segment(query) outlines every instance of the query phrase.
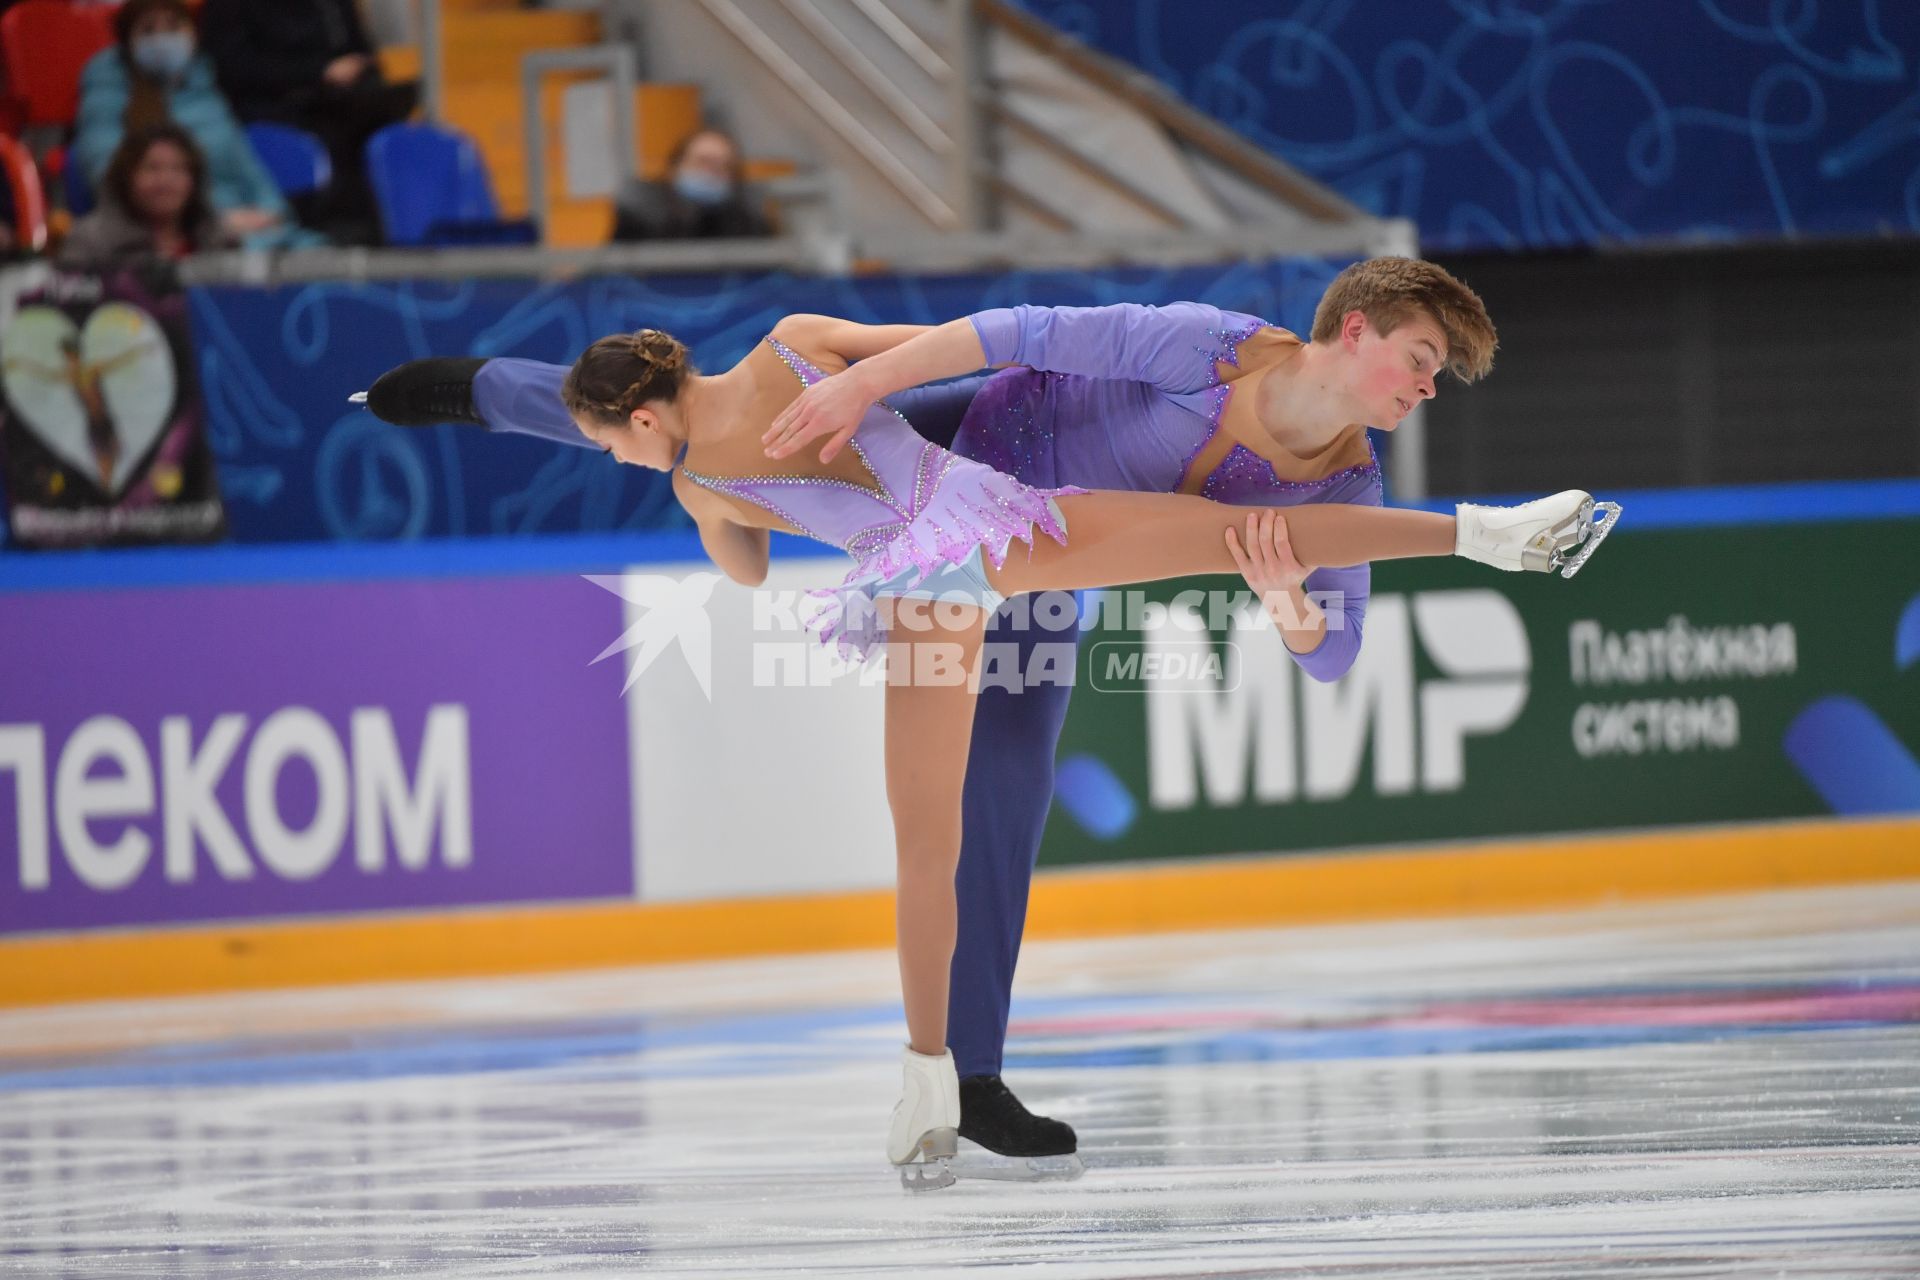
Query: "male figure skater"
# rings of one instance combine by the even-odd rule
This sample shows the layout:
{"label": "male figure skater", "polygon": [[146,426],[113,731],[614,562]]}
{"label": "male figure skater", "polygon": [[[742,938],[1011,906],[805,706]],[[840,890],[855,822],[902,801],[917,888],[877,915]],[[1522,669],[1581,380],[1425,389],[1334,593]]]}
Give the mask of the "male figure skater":
{"label": "male figure skater", "polygon": [[[902,343],[810,388],[767,434],[770,460],[827,436],[823,457],[839,450],[865,406],[882,396],[928,439],[1035,485],[1195,493],[1227,503],[1284,507],[1313,501],[1382,505],[1381,477],[1365,427],[1391,428],[1420,400],[1431,397],[1443,367],[1470,382],[1489,370],[1497,338],[1483,305],[1469,288],[1433,264],[1401,257],[1359,262],[1336,277],[1321,300],[1308,343],[1255,317],[1196,305],[995,309],[942,327],[898,326]],[[955,1166],[998,1177],[1072,1177],[1082,1170],[1072,1127],[1029,1112],[1001,1078],[1012,981],[1025,921],[1029,887],[1054,786],[1054,760],[1072,686],[1041,682],[1025,689],[985,686],[978,699],[966,782],[948,1037],[961,1083],[961,1135],[1005,1160]],[[373,385],[366,406],[384,420],[407,427],[456,422],[597,449],[573,423],[558,394],[568,367],[518,359],[438,359],[401,364]],[[1331,682],[1347,672],[1360,646],[1371,573],[1366,565],[1303,570],[1287,545],[1283,521],[1267,521],[1265,543],[1235,555],[1250,587],[1264,598],[1288,653],[1311,678]],[[1034,646],[1070,639],[1071,597],[1062,608],[1004,609],[989,626],[987,643],[1017,646],[1015,670],[1030,671]],[[1420,335],[1409,368],[1383,382],[1354,356],[1360,345],[1408,324]],[[914,383],[966,373],[941,335],[966,323],[998,371],[920,387]]]}

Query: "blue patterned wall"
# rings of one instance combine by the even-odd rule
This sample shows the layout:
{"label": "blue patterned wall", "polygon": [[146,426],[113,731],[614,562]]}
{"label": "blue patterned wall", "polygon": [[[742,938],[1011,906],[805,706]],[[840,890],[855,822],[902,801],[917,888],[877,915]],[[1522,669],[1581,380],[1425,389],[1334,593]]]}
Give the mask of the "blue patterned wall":
{"label": "blue patterned wall", "polygon": [[1377,213],[1414,219],[1428,251],[1563,246],[1642,239],[1920,233],[1920,2],[1911,0],[1533,0],[1289,0],[1283,3],[1194,3],[1190,0],[1018,0],[1024,8],[1158,78],[1196,106]]}
{"label": "blue patterned wall", "polygon": [[611,464],[597,453],[451,427],[414,432],[388,427],[346,401],[390,366],[421,355],[514,355],[568,364],[594,337],[651,325],[686,339],[703,368],[727,368],[786,313],[819,312],[872,322],[936,323],[983,308],[1022,302],[1071,305],[1195,298],[1304,330],[1336,263],[1304,260],[1180,270],[832,280],[778,274],[639,279],[613,276],[555,285],[508,281],[199,289],[192,291],[192,317],[207,403],[207,421],[235,542],[353,540],[635,529],[685,523],[663,476]]}

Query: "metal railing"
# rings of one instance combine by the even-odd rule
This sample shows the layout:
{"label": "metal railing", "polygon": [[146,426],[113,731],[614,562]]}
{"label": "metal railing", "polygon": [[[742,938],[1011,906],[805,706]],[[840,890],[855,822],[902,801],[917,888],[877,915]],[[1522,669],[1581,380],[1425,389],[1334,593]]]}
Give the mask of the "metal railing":
{"label": "metal railing", "polygon": [[1047,270],[1190,265],[1299,256],[1338,257],[1404,252],[1413,232],[1408,224],[1387,220],[1361,226],[1237,227],[1222,231],[897,233],[752,239],[642,242],[563,250],[533,247],[319,248],[279,251],[249,250],[195,255],[180,265],[187,284],[268,286],[329,280],[349,282],[398,279],[569,278],[584,274],[719,272],[774,270],[825,276],[843,276],[854,261],[865,271],[956,274],[1009,269]]}
{"label": "metal railing", "polygon": [[429,118],[436,123],[445,120],[444,70],[444,44],[440,0],[416,0],[414,11],[421,65],[422,97]]}
{"label": "metal railing", "polygon": [[945,155],[952,147],[953,141],[947,130],[930,116],[838,26],[823,15],[814,0],[780,0],[783,9],[813,37],[850,76],[877,99],[897,121],[907,128],[933,152]]}
{"label": "metal railing", "polygon": [[605,44],[581,48],[544,50],[526,53],[521,59],[522,115],[525,142],[524,157],[530,215],[543,234],[548,226],[550,207],[546,167],[546,135],[542,107],[542,82],[546,75],[559,71],[596,70],[604,72],[613,92],[612,123],[616,191],[636,174],[636,112],[637,62],[633,48],[625,44]]}
{"label": "metal railing", "polygon": [[696,0],[709,15],[756,61],[795,95],[820,122],[834,131],[854,154],[875,171],[937,228],[954,229],[961,224],[955,208],[906,164],[732,0]]}
{"label": "metal railing", "polygon": [[1312,221],[1369,220],[1372,216],[1329,188],[1303,174],[1187,104],[1151,76],[1063,34],[1045,22],[1001,0],[967,0],[978,7],[979,21],[1028,45],[1154,119],[1175,138],[1228,169],[1248,183],[1282,201]]}

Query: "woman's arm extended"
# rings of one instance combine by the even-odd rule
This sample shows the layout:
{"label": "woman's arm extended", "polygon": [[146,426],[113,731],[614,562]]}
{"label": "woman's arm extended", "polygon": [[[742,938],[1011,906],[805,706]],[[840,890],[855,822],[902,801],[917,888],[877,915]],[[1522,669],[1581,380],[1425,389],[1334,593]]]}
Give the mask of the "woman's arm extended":
{"label": "woman's arm extended", "polygon": [[767,576],[770,555],[768,530],[741,524],[731,519],[723,503],[676,471],[672,482],[675,496],[694,519],[703,548],[714,563],[730,580],[751,587],[761,586]]}
{"label": "woman's arm extended", "polygon": [[769,565],[769,531],[763,528],[753,528],[725,520],[698,520],[696,524],[703,548],[719,569],[732,581],[752,588],[765,582]]}

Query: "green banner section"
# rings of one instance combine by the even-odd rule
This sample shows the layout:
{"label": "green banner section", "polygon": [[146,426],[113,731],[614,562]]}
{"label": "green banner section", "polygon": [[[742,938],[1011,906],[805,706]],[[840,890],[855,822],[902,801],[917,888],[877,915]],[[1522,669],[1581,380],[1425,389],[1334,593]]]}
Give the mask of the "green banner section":
{"label": "green banner section", "polygon": [[1920,811],[1920,519],[1632,532],[1629,510],[1620,529],[1575,579],[1498,572],[1454,559],[1376,564],[1360,656],[1345,678],[1327,685],[1301,676],[1237,578],[1196,579],[1092,598],[1083,621],[1077,688],[1061,747],[1058,795],[1041,856],[1049,864],[1294,850],[1775,818]]}

